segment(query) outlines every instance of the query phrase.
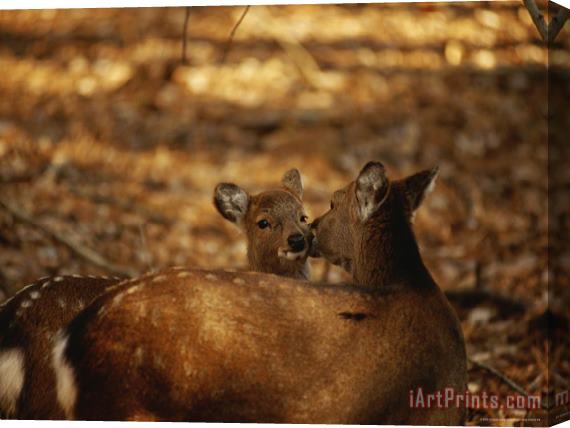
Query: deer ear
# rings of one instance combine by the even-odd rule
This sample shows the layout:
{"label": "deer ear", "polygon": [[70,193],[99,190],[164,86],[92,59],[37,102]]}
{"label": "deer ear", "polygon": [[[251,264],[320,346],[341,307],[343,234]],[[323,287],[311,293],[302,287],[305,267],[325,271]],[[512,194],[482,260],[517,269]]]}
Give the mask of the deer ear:
{"label": "deer ear", "polygon": [[249,195],[240,187],[232,183],[221,183],[216,186],[214,193],[214,204],[221,215],[228,220],[238,225],[241,225],[247,213],[249,202]]}
{"label": "deer ear", "polygon": [[299,171],[295,168],[288,170],[283,176],[282,179],[282,185],[286,188],[291,191],[301,199],[303,194],[303,185],[301,176]]}
{"label": "deer ear", "polygon": [[365,221],[369,219],[372,214],[379,208],[385,193],[388,182],[385,173],[385,167],[379,162],[368,162],[361,171],[356,181],[356,197],[358,205],[358,215],[361,221]]}
{"label": "deer ear", "polygon": [[436,167],[429,170],[425,170],[417,173],[404,179],[404,192],[410,215],[412,215],[419,207],[427,195],[433,190],[439,171],[439,167]]}

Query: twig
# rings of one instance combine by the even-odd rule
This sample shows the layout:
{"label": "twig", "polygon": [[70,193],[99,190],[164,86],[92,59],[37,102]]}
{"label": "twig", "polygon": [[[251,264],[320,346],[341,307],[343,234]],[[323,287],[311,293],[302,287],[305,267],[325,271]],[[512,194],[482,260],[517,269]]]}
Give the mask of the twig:
{"label": "twig", "polygon": [[93,204],[103,204],[112,205],[124,210],[138,214],[145,218],[146,222],[164,225],[172,225],[173,220],[162,215],[149,208],[145,204],[140,204],[130,198],[118,199],[112,197],[84,191],[74,188],[70,188],[71,192],[76,196],[89,199]]}
{"label": "twig", "polygon": [[185,16],[183,28],[182,52],[181,57],[181,61],[184,65],[188,64],[187,55],[186,56],[187,48],[187,36],[188,24],[190,15],[190,11],[191,7],[190,8],[189,6],[185,8]]}
{"label": "twig", "polygon": [[560,8],[556,16],[553,17],[548,27],[548,42],[553,42],[563,27],[565,22],[569,18],[570,14],[570,10],[560,5]]}
{"label": "twig", "polygon": [[229,36],[224,49],[221,62],[223,64],[225,63],[229,50],[233,42],[234,37],[237,30],[240,25],[244,19],[250,8],[250,5],[247,5],[244,9],[241,16],[240,17],[234,26]]}
{"label": "twig", "polygon": [[445,296],[451,301],[463,307],[473,307],[478,305],[485,301],[490,301],[495,304],[508,311],[515,312],[522,312],[526,311],[527,305],[522,301],[510,297],[506,295],[483,288],[461,288],[457,289],[453,289],[445,290]]}
{"label": "twig", "polygon": [[529,13],[534,24],[538,30],[543,40],[549,43],[553,42],[570,15],[570,11],[562,6],[560,6],[560,10],[558,11],[557,15],[552,18],[549,24],[547,24],[543,15],[538,8],[534,0],[522,0]]}
{"label": "twig", "polygon": [[548,35],[547,32],[548,31],[546,22],[542,14],[538,8],[534,0],[522,0],[529,13],[533,22],[538,30],[543,40],[547,40]]}
{"label": "twig", "polygon": [[522,387],[495,368],[482,362],[477,361],[471,358],[468,358],[468,361],[472,363],[472,364],[489,372],[501,380],[510,387],[517,392],[525,396],[529,395]]}
{"label": "twig", "polygon": [[130,276],[134,276],[137,272],[134,270],[114,264],[108,261],[102,256],[93,250],[82,246],[78,243],[39,223],[32,219],[29,215],[10,205],[5,202],[0,200],[0,206],[10,213],[15,219],[23,223],[26,223],[42,232],[56,241],[68,247],[73,252],[87,261],[97,266],[115,274]]}

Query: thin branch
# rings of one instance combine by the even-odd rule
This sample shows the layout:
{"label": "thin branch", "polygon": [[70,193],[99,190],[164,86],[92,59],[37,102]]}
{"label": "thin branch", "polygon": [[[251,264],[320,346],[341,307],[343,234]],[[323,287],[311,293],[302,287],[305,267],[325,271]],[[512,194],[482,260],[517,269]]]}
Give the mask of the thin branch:
{"label": "thin branch", "polygon": [[190,15],[190,11],[191,7],[190,8],[189,6],[185,8],[185,16],[183,28],[182,52],[181,56],[181,60],[182,64],[188,64],[187,55],[187,38],[188,24]]}
{"label": "thin branch", "polygon": [[240,25],[244,19],[250,8],[250,5],[247,5],[244,9],[241,16],[240,17],[234,26],[229,36],[224,49],[221,62],[223,64],[225,63],[229,50],[233,42],[234,37],[237,30]]}
{"label": "thin branch", "polygon": [[544,17],[538,8],[534,0],[522,0],[529,13],[533,22],[538,30],[543,40],[547,40],[548,36],[548,28]]}
{"label": "thin branch", "polygon": [[124,198],[120,199],[81,190],[72,187],[70,190],[75,196],[88,199],[92,203],[110,205],[125,211],[132,212],[141,216],[144,218],[145,222],[168,226],[173,224],[173,220],[147,207],[146,205],[137,203],[136,201],[129,198]]}
{"label": "thin branch", "polygon": [[566,21],[570,15],[570,10],[560,5],[560,8],[556,16],[553,17],[548,27],[548,42],[550,43],[554,41],[559,33],[563,27]]}
{"label": "thin branch", "polygon": [[538,30],[543,40],[549,43],[553,42],[563,27],[566,21],[570,15],[570,11],[562,6],[561,5],[556,17],[555,15],[547,25],[545,18],[538,8],[534,0],[522,0],[529,13],[534,24]]}
{"label": "thin branch", "polygon": [[93,250],[83,246],[78,243],[39,223],[32,219],[29,215],[10,205],[5,202],[0,200],[0,206],[10,213],[14,218],[20,222],[25,223],[39,230],[56,241],[68,247],[74,253],[92,264],[115,274],[130,276],[136,275],[136,271],[128,268],[113,264],[107,260],[102,256]]}
{"label": "thin branch", "polygon": [[519,393],[525,396],[529,395],[524,389],[511,379],[505,375],[495,368],[482,362],[475,360],[471,358],[468,358],[468,361],[472,363],[473,365],[483,369],[489,372],[498,378],[514,390]]}

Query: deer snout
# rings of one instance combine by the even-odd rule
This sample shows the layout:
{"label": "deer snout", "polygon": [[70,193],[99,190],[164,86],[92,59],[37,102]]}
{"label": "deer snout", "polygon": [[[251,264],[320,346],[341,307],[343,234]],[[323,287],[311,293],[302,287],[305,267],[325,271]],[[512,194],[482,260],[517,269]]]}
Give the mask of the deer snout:
{"label": "deer snout", "polygon": [[306,244],[304,235],[303,235],[299,233],[291,235],[288,238],[288,244],[292,251],[295,252],[300,252],[304,250]]}

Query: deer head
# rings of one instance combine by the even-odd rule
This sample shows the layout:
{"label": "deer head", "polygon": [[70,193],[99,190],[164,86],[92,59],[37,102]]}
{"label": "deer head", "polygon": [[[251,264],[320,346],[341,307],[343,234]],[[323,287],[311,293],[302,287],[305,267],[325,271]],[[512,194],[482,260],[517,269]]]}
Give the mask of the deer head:
{"label": "deer head", "polygon": [[299,171],[294,168],[285,173],[282,179],[280,188],[262,192],[256,195],[252,195],[234,183],[221,183],[215,188],[214,197],[214,202],[217,209],[222,216],[239,227],[247,237],[247,252],[250,268],[256,271],[273,273],[279,275],[301,278],[308,278],[307,258],[312,237],[302,202],[303,185]]}
{"label": "deer head", "polygon": [[[438,173],[438,168],[426,170],[397,181],[388,180],[384,166],[379,162],[369,162],[363,168],[356,179],[332,195],[330,210],[312,223],[316,238],[314,249],[316,255],[321,255],[334,264],[341,266],[353,275],[355,282],[371,285],[381,285],[386,282],[398,280],[407,274],[411,265],[422,265],[411,226],[414,214],[433,186]],[[400,265],[405,260],[406,266]]]}

